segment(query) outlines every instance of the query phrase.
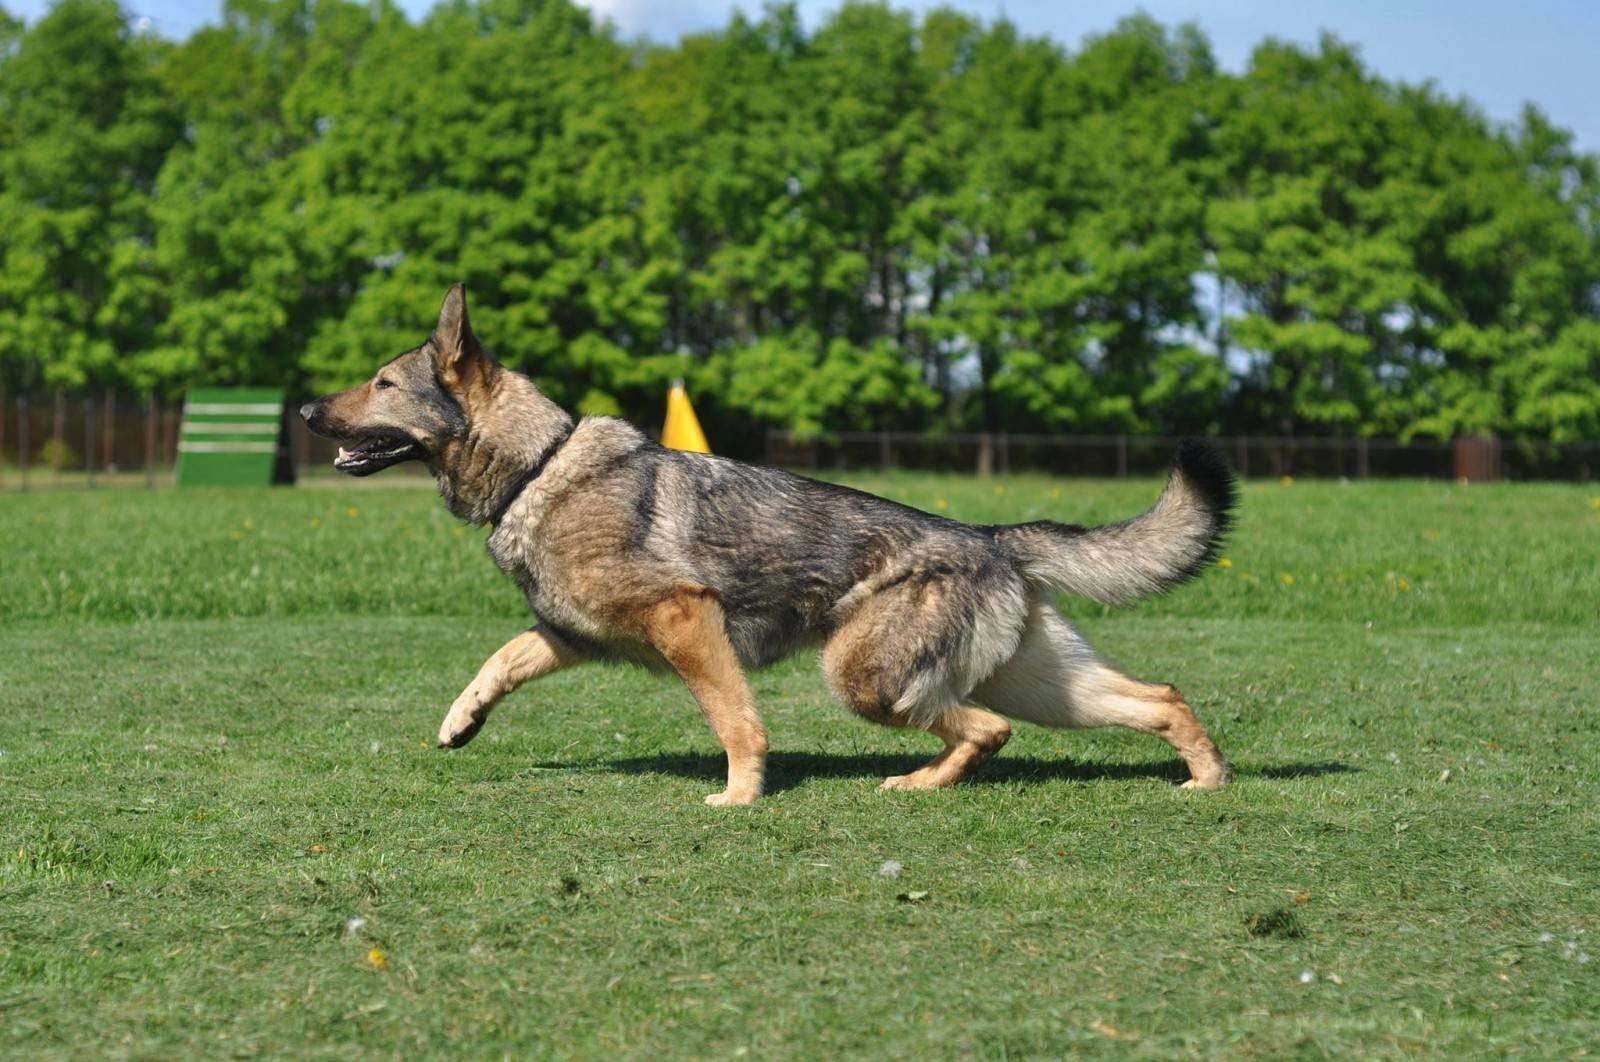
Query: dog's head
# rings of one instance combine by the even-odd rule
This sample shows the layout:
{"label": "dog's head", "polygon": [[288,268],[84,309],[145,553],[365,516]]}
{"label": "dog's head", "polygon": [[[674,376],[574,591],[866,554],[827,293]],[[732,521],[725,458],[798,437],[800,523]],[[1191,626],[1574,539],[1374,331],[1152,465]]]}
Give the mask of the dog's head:
{"label": "dog's head", "polygon": [[459,283],[448,291],[433,335],[421,345],[389,361],[365,384],[306,403],[299,411],[313,433],[349,443],[341,447],[333,467],[350,475],[365,476],[410,459],[433,463],[452,442],[467,436],[474,399],[483,393],[498,368],[482,348],[469,326],[464,287]]}

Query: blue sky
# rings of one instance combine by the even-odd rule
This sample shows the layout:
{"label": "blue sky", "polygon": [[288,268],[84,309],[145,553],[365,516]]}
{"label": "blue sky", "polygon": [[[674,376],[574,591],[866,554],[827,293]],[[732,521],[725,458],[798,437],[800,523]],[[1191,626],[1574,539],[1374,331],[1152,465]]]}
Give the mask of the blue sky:
{"label": "blue sky", "polygon": [[[1267,0],[1131,0],[1127,3],[1086,3],[1075,0],[946,0],[947,4],[988,18],[1004,13],[1028,33],[1047,34],[1073,47],[1087,34],[1107,29],[1122,15],[1141,8],[1163,22],[1197,21],[1206,31],[1225,67],[1239,69],[1254,44],[1267,34],[1309,43],[1325,28],[1359,45],[1370,64],[1385,76],[1414,82],[1431,79],[1447,92],[1472,97],[1492,118],[1514,120],[1525,100],[1536,102],[1559,124],[1573,130],[1581,147],[1600,152],[1600,0]],[[720,25],[735,6],[758,10],[759,0],[740,5],[728,0],[586,0],[593,11],[614,21],[623,34],[670,39],[681,33]],[[218,0],[124,0],[132,10],[151,19],[157,31],[178,37],[217,15]],[[48,0],[0,0],[11,11],[32,19],[48,7]],[[830,0],[801,0],[799,7],[812,24],[836,4]],[[400,0],[401,6],[416,15],[430,7],[432,0]],[[918,0],[899,0],[898,5],[922,9],[936,5]]]}

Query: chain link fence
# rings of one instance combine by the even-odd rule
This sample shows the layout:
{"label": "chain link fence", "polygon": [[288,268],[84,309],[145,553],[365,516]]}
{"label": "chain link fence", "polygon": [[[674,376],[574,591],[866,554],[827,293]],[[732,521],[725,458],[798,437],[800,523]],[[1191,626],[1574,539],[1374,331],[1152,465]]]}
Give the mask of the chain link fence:
{"label": "chain link fence", "polygon": [[[807,436],[774,429],[766,435],[766,463],[805,470],[898,469],[965,471],[982,475],[1033,472],[1071,476],[1123,477],[1161,474],[1170,464],[1179,437],[1120,435],[958,434],[939,435],[905,432],[841,432]],[[1555,445],[1510,443],[1490,438],[1463,438],[1448,442],[1403,442],[1392,439],[1317,437],[1223,436],[1209,440],[1227,454],[1239,474],[1249,477],[1297,476],[1331,478],[1410,477],[1491,481],[1500,479],[1590,481],[1600,477],[1600,443]]]}
{"label": "chain link fence", "polygon": [[[172,484],[183,404],[109,392],[0,396],[0,490],[76,487],[154,487]],[[1106,477],[1157,475],[1166,470],[1178,441],[1176,437],[1126,435],[958,434],[933,435],[909,432],[841,432],[805,435],[774,429],[765,433],[765,463],[802,470],[833,471],[903,469],[1002,475],[1017,472]],[[1410,478],[1593,481],[1600,478],[1600,443],[1530,444],[1467,437],[1446,443],[1339,437],[1226,436],[1211,439],[1245,477]],[[304,479],[329,477],[337,443],[311,435],[289,404],[285,411],[279,459]],[[404,475],[425,478],[421,466],[407,465],[404,472],[384,477],[389,483]]]}

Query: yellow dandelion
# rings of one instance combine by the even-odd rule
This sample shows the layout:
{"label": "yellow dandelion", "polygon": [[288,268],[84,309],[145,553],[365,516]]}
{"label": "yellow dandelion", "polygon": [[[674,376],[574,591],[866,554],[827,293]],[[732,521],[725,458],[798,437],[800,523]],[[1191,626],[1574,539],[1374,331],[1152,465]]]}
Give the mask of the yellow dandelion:
{"label": "yellow dandelion", "polygon": [[241,531],[236,530],[231,533],[231,538],[235,541],[241,541],[245,534]]}
{"label": "yellow dandelion", "polygon": [[1596,511],[1600,511],[1600,496],[1594,496],[1589,499],[1590,507]]}
{"label": "yellow dandelion", "polygon": [[359,517],[359,508],[352,506],[347,509],[347,516],[351,518]]}
{"label": "yellow dandelion", "polygon": [[1280,486],[1287,487],[1293,486],[1294,478],[1292,475],[1285,475],[1280,478]]}
{"label": "yellow dandelion", "polygon": [[326,845],[319,843],[317,843],[310,846],[309,851],[314,854],[321,854],[326,853],[327,849]]}
{"label": "yellow dandelion", "polygon": [[1398,578],[1397,585],[1398,589],[1402,592],[1410,591],[1411,585],[1406,578]]}
{"label": "yellow dandelion", "polygon": [[1053,500],[1058,500],[1061,498],[1062,494],[1061,488],[1056,487],[1051,489],[1050,496]]}
{"label": "yellow dandelion", "polygon": [[1222,557],[1217,562],[1218,567],[1225,570],[1233,568],[1232,561],[1226,557]]}
{"label": "yellow dandelion", "polygon": [[465,533],[463,527],[457,526],[452,528],[452,534],[457,537],[461,536]]}
{"label": "yellow dandelion", "polygon": [[246,518],[243,523],[243,527],[247,530],[253,530],[254,528],[253,520]]}
{"label": "yellow dandelion", "polygon": [[937,510],[943,511],[948,509],[949,506],[948,499],[940,498],[935,501],[934,505]]}
{"label": "yellow dandelion", "polygon": [[320,528],[322,522],[321,522],[320,518],[313,517],[310,522],[310,526],[314,529]]}
{"label": "yellow dandelion", "polygon": [[387,955],[381,948],[374,946],[368,952],[366,958],[369,965],[373,968],[380,971],[389,969],[389,960]]}
{"label": "yellow dandelion", "polygon": [[1002,485],[996,485],[994,488],[994,493],[997,495],[1002,495],[1006,493],[1006,488]]}
{"label": "yellow dandelion", "polygon": [[1293,575],[1284,571],[1283,573],[1280,573],[1279,580],[1284,586],[1291,586],[1295,584],[1295,579]]}

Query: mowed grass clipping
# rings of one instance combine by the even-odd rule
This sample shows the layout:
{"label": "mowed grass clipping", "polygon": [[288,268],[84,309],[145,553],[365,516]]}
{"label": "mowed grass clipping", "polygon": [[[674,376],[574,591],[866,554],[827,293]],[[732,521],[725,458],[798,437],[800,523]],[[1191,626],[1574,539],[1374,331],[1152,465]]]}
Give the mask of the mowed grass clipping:
{"label": "mowed grass clipping", "polygon": [[[1132,734],[1024,729],[974,783],[934,794],[877,793],[877,781],[926,759],[936,742],[863,724],[833,706],[805,656],[753,679],[774,743],[770,795],[753,810],[710,810],[699,799],[720,786],[721,755],[679,685],[629,669],[581,668],[531,685],[510,699],[466,751],[432,749],[437,721],[483,659],[527,622],[517,593],[426,488],[0,495],[0,1055],[427,1054],[702,1057],[1461,1054],[1575,1055],[1600,1039],[1600,633],[1600,491],[1581,487],[1250,483],[1226,565],[1167,598],[1119,611],[1068,603],[1095,643],[1136,674],[1181,685],[1236,766],[1236,785],[1215,795],[1176,790],[1183,772],[1163,744]],[[1147,506],[1160,484],[874,475],[851,482],[971,521],[1120,519]]]}

